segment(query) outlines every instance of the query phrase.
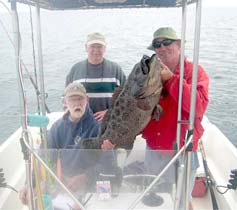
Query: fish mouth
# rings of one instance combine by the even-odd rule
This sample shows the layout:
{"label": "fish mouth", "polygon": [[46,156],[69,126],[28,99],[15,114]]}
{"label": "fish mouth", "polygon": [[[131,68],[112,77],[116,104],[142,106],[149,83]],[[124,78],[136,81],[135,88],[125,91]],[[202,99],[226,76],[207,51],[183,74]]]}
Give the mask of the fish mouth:
{"label": "fish mouth", "polygon": [[[159,74],[160,70],[160,59],[155,55],[157,54],[153,54],[151,57],[144,55],[140,62],[135,68],[137,68],[137,72],[136,72],[138,76],[137,77],[135,83],[131,88],[131,92],[134,97],[138,99],[142,99],[151,96],[155,95],[161,90],[160,86],[161,86],[160,82],[160,78]],[[139,70],[140,72],[140,76],[138,72]]]}
{"label": "fish mouth", "polygon": [[155,54],[154,54],[150,57],[146,55],[143,55],[143,57],[141,61],[141,65],[142,71],[144,75],[149,74],[150,70],[150,66],[152,61],[154,61],[152,60],[157,58],[153,58],[157,55]]}
{"label": "fish mouth", "polygon": [[143,55],[143,57],[141,61],[141,69],[144,75],[148,74],[150,70],[149,63],[150,65],[151,58],[149,56],[145,55]]}
{"label": "fish mouth", "polygon": [[147,82],[145,87],[144,87],[139,91],[138,98],[143,98],[151,96],[157,94],[157,92],[161,91],[160,85],[158,81],[158,69],[156,69],[156,64],[154,63],[159,61],[159,58],[155,56],[157,55],[155,54],[154,54],[150,57],[148,57],[148,56],[144,58],[143,63],[144,64],[146,65],[146,68],[141,68],[146,71],[146,74],[150,74],[148,76]]}

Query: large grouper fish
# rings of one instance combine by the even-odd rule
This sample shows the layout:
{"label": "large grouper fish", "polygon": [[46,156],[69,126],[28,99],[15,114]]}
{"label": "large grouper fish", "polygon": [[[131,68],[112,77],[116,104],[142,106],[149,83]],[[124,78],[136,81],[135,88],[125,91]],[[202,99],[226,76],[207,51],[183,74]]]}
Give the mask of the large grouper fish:
{"label": "large grouper fish", "polygon": [[158,103],[162,89],[162,82],[160,74],[162,66],[159,58],[154,53],[151,57],[144,55],[139,63],[136,64],[130,74],[123,88],[119,91],[115,91],[117,96],[114,96],[112,106],[105,115],[102,121],[100,133],[96,139],[91,139],[83,141],[81,147],[87,149],[100,149],[104,140],[109,139],[112,143],[116,145],[115,148],[123,148],[128,150],[132,149],[136,137],[144,128],[152,117],[157,120],[162,110]]}

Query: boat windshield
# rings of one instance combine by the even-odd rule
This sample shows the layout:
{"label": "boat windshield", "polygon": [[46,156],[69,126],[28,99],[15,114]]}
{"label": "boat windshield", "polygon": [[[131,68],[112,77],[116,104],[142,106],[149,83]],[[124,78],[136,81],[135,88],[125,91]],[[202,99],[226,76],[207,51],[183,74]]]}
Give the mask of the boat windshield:
{"label": "boat windshield", "polygon": [[[151,188],[137,203],[135,209],[144,209],[148,208],[161,209],[173,209],[176,191],[175,193],[175,163],[170,166],[160,177],[160,172],[166,167],[168,162],[174,155],[173,151],[135,150],[128,151],[120,149],[106,151],[98,150],[84,150],[72,148],[67,149],[43,149],[37,150],[37,154],[42,158],[47,165],[57,176],[60,180],[79,201],[86,209],[126,209],[153,183]],[[40,187],[42,198],[44,205],[51,205],[55,209],[70,209],[76,206],[75,202],[60,184],[56,182],[52,175],[48,173],[40,163],[36,161],[37,174],[34,172],[34,185]],[[36,193],[35,197],[40,198]]]}

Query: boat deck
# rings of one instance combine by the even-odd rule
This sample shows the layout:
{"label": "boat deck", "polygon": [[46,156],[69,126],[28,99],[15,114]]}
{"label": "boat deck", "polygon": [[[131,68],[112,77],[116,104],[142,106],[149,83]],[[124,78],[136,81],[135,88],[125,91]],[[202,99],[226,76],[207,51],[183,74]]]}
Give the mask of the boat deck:
{"label": "boat deck", "polygon": [[[207,193],[204,197],[200,198],[193,198],[193,210],[211,210],[213,209],[212,206],[210,198],[210,195],[208,191]],[[21,206],[23,207],[18,209],[21,210],[19,209],[26,210],[30,209],[26,206]],[[162,208],[160,209],[167,210],[173,210],[173,208]],[[94,207],[93,205],[94,209],[93,207],[94,210],[98,209],[103,210],[100,208],[95,208],[95,205]],[[139,205],[137,209],[136,207],[135,210],[138,210],[139,209]],[[122,209],[119,210],[126,210],[126,208]],[[152,209],[147,207],[146,207],[146,209]],[[111,210],[114,209],[116,208],[111,208]],[[143,210],[145,210],[144,207]],[[157,208],[156,208],[154,209],[159,209]],[[117,208],[116,210],[118,210]]]}
{"label": "boat deck", "polygon": [[193,206],[193,209],[196,210],[211,210],[213,209],[212,206],[210,195],[209,191],[207,191],[206,195],[203,197],[199,197],[201,198],[197,197],[193,198],[192,202]]}

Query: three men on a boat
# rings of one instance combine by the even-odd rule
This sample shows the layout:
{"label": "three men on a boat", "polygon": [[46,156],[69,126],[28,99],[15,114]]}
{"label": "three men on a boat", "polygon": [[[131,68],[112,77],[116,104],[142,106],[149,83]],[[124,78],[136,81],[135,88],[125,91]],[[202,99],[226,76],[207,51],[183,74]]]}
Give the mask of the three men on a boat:
{"label": "three men on a boat", "polygon": [[[180,142],[176,142],[176,138],[179,92],[180,70],[181,40],[177,35],[175,30],[170,27],[162,27],[154,32],[152,42],[148,49],[153,50],[161,60],[163,68],[160,74],[163,82],[163,88],[160,99],[157,103],[163,108],[163,113],[157,121],[152,118],[141,133],[147,144],[145,159],[144,161],[149,173],[157,175],[160,171],[156,168],[159,161],[156,156],[149,152],[151,150],[173,150],[175,145],[178,150],[185,144],[185,136],[186,132],[189,128],[189,124],[181,123]],[[105,110],[110,107],[106,105],[104,97],[97,99],[100,97],[91,97],[95,92],[98,93],[97,88],[106,89],[105,78],[112,77],[120,81],[113,86],[119,86],[124,84],[125,77],[119,66],[104,59],[103,56],[105,49],[105,42],[104,37],[96,33],[88,36],[86,48],[88,53],[88,60],[80,62],[73,67],[70,73],[67,77],[67,84],[75,80],[82,82],[86,88],[90,97],[90,103],[94,104],[95,109],[94,112],[96,113],[101,105],[97,105],[97,101],[103,101],[103,108],[99,110]],[[191,172],[190,183],[190,191],[191,193],[194,183],[196,171],[198,165],[197,152],[198,142],[204,131],[201,122],[209,101],[208,94],[209,79],[207,74],[201,66],[198,66],[196,97],[196,110],[194,118],[194,126],[193,135]],[[192,78],[193,63],[186,58],[184,59],[184,75],[182,87],[183,92],[182,97],[182,102],[181,113],[183,121],[189,121]],[[78,107],[71,109],[72,113],[75,112],[75,116],[70,117],[66,120],[71,120],[76,119],[77,123],[80,122],[83,111],[87,113],[92,124],[88,126],[98,129],[97,121],[91,117],[91,113],[88,110],[88,99],[78,96],[74,99],[69,97],[66,103],[69,107],[73,104],[78,102]],[[102,145],[101,149],[113,149],[117,145],[111,144],[110,139],[106,139]],[[84,128],[82,122],[76,132],[83,132],[80,137],[86,137],[88,127]],[[74,143],[71,140],[59,142],[63,145]],[[63,131],[66,136],[71,135],[70,128]],[[97,120],[102,120],[104,113],[99,116],[94,115]],[[119,72],[119,79],[110,75]],[[185,208],[181,198],[180,209]],[[165,156],[168,162],[173,156]],[[192,210],[191,199],[191,194],[190,199],[189,209]],[[98,62],[94,63],[93,58],[97,58]],[[25,203],[24,197],[21,195],[21,200]],[[107,69],[107,65],[112,67]],[[95,85],[95,90],[91,87]],[[109,82],[112,84],[114,80]]]}

